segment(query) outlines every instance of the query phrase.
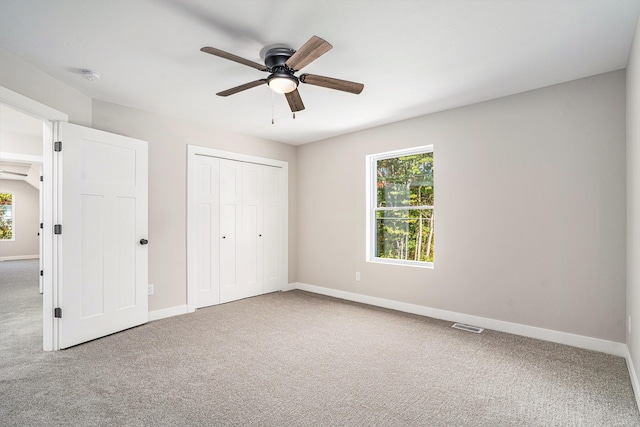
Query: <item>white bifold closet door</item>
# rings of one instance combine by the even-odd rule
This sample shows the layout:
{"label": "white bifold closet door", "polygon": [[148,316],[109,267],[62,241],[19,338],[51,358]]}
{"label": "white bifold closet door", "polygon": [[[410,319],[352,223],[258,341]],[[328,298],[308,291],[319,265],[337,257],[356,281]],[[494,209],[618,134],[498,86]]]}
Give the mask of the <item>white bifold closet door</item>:
{"label": "white bifold closet door", "polygon": [[283,234],[280,207],[280,176],[282,169],[275,167],[203,156],[198,156],[196,178],[197,230],[198,239],[196,253],[197,308],[281,290],[281,269],[283,253]]}

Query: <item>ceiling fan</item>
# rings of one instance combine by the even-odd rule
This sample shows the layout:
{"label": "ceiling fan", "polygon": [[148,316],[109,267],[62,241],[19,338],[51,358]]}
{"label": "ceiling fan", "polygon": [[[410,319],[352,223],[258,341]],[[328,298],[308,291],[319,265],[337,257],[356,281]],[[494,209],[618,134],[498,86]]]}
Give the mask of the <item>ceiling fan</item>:
{"label": "ceiling fan", "polygon": [[267,83],[273,91],[285,95],[292,112],[300,111],[305,109],[298,90],[299,82],[303,83],[358,94],[364,89],[364,84],[311,74],[302,74],[296,78],[295,73],[312,62],[331,49],[333,45],[314,35],[298,50],[282,47],[275,47],[266,51],[264,65],[258,63],[212,47],[202,47],[201,51],[251,67],[270,74],[267,78],[257,80],[217,93],[217,95],[225,97]]}

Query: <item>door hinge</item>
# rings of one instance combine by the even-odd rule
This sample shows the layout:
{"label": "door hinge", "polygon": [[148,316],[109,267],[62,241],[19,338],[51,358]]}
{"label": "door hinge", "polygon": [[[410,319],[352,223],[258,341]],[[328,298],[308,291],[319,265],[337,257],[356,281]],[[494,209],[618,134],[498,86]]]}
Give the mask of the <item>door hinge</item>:
{"label": "door hinge", "polygon": [[62,233],[62,226],[61,224],[58,224],[54,225],[54,234],[59,235],[63,234]]}
{"label": "door hinge", "polygon": [[56,308],[54,308],[54,318],[62,318],[62,309],[58,307]]}
{"label": "door hinge", "polygon": [[61,141],[58,141],[54,142],[54,151],[57,152],[61,152],[62,150],[62,143]]}
{"label": "door hinge", "polygon": [[43,229],[43,223],[40,223],[40,229]]}
{"label": "door hinge", "polygon": [[43,272],[44,274],[43,270],[40,270],[40,276],[43,276],[44,275]]}
{"label": "door hinge", "polygon": [[40,179],[40,181],[43,182],[43,177],[41,174]]}

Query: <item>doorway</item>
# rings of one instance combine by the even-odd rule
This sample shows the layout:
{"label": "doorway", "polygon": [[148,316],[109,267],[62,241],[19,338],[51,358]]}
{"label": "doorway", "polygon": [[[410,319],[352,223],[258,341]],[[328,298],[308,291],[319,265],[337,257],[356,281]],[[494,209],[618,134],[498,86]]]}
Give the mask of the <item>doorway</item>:
{"label": "doorway", "polygon": [[2,195],[0,215],[0,261],[32,259],[39,259],[41,249],[39,225],[42,221],[40,177],[42,173],[43,131],[42,120],[33,117],[6,106],[0,104],[0,191]]}
{"label": "doorway", "polygon": [[42,197],[40,176],[42,172],[43,121],[4,105],[0,105],[0,282],[4,315],[0,321],[0,328],[8,332],[5,336],[8,347],[19,347],[35,353],[41,345],[43,303],[42,299],[43,287],[42,278],[39,274],[42,262],[42,234],[39,225],[42,221]]}
{"label": "doorway", "polygon": [[[8,114],[20,113],[25,120],[40,123],[41,134],[40,156],[27,153],[14,153],[11,157],[4,147],[12,145],[3,139],[0,147],[0,160],[25,162],[35,164],[39,162],[42,166],[41,171],[42,180],[40,186],[40,213],[43,226],[40,230],[41,238],[39,245],[38,256],[40,260],[40,270],[53,272],[53,240],[50,228],[53,221],[53,173],[52,169],[53,133],[53,125],[54,121],[68,122],[68,116],[47,106],[0,86],[0,106],[7,109]],[[54,324],[53,317],[49,315],[53,309],[53,291],[52,287],[53,279],[52,274],[41,276],[42,300],[42,313],[43,349],[48,352],[54,349]],[[30,150],[36,150],[37,143],[32,143]],[[19,150],[15,148],[11,151]]]}
{"label": "doorway", "polygon": [[[40,225],[42,240],[39,256],[42,260],[42,312],[43,350],[50,351],[72,346],[145,323],[148,319],[147,292],[147,142],[68,123],[68,116],[43,104],[0,86],[0,104],[35,118],[42,122],[42,219]],[[103,216],[110,212],[116,212],[116,229],[91,226],[108,223]],[[115,253],[126,254],[125,261],[112,259]]]}

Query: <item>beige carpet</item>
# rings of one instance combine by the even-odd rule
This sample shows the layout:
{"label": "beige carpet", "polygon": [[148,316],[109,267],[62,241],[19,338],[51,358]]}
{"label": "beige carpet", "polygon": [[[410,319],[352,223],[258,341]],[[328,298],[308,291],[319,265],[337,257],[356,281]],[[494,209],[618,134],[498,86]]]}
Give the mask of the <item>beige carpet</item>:
{"label": "beige carpet", "polygon": [[299,291],[271,294],[200,310],[192,314],[161,320],[60,352],[41,353],[40,312],[36,264],[32,262],[0,262],[0,425],[17,426],[504,426],[640,426],[640,418],[623,358],[491,331],[478,335],[452,329],[449,323],[328,298]]}

